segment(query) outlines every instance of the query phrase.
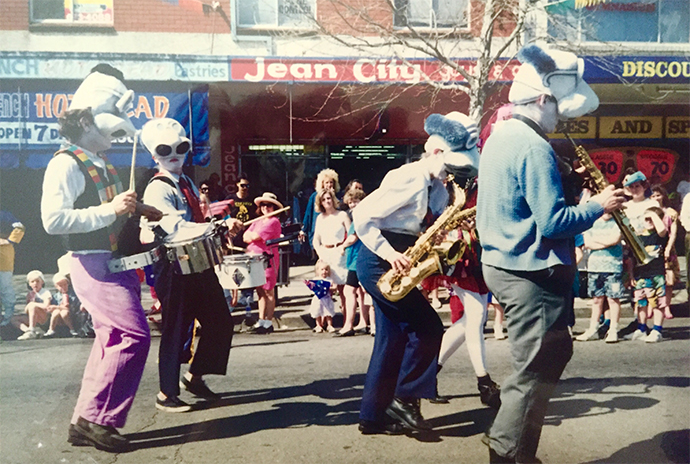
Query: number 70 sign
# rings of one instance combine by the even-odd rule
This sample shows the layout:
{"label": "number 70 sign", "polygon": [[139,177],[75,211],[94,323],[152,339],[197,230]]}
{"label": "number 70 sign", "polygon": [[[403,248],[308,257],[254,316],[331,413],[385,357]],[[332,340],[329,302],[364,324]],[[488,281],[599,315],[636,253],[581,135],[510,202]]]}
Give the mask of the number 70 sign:
{"label": "number 70 sign", "polygon": [[675,167],[678,155],[675,151],[659,148],[622,147],[607,149],[596,149],[589,151],[590,157],[611,184],[615,184],[622,180],[626,168],[631,167],[642,172],[650,182],[664,184],[671,180]]}

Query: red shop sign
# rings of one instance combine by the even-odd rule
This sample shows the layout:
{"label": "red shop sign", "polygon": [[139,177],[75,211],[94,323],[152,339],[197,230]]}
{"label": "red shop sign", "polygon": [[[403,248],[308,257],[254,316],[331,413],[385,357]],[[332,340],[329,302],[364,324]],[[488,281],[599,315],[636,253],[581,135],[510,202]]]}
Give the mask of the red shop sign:
{"label": "red shop sign", "polygon": [[610,184],[614,184],[618,182],[621,177],[623,162],[623,153],[617,150],[605,149],[600,150],[593,150],[589,152],[591,159],[604,175]]}
{"label": "red shop sign", "polygon": [[670,180],[673,174],[677,158],[677,154],[671,150],[657,149],[640,149],[637,154],[636,161],[637,169],[643,173],[651,183],[656,183],[665,184]]}

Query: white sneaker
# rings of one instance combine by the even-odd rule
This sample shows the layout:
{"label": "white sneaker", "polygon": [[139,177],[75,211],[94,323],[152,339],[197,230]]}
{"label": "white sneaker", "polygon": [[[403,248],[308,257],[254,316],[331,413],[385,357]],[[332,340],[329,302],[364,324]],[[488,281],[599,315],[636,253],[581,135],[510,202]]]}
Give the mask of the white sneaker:
{"label": "white sneaker", "polygon": [[34,330],[27,330],[26,332],[17,338],[17,340],[25,340],[36,339],[40,338],[40,335]]}
{"label": "white sneaker", "polygon": [[662,335],[659,331],[655,330],[652,330],[644,339],[645,342],[650,343],[656,343],[662,340],[663,339]]}
{"label": "white sneaker", "polygon": [[502,340],[506,338],[506,336],[503,331],[503,325],[501,324],[496,324],[498,325],[494,325],[494,338],[497,340]]}
{"label": "white sneaker", "polygon": [[57,333],[53,330],[50,330],[49,328],[49,330],[44,333],[46,334],[43,334],[43,338],[51,338],[55,336],[56,334]]}
{"label": "white sneaker", "polygon": [[581,334],[576,337],[575,338],[576,341],[588,341],[598,339],[598,332],[596,328],[590,328],[585,331],[585,332]]}
{"label": "white sneaker", "polygon": [[609,329],[609,331],[608,331],[605,339],[605,343],[616,343],[618,342],[618,338],[617,329]]}
{"label": "white sneaker", "polygon": [[646,339],[647,335],[645,332],[645,331],[639,329],[632,333],[631,341],[632,340],[638,340],[643,341]]}
{"label": "white sneaker", "polygon": [[436,310],[440,309],[442,306],[442,304],[438,298],[433,298],[431,302],[431,306]]}

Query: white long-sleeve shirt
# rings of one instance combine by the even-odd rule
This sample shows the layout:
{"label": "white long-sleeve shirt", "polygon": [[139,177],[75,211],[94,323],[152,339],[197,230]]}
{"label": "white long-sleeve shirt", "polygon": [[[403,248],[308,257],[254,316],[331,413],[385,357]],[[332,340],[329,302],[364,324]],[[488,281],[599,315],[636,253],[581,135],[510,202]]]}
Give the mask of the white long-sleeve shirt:
{"label": "white long-sleeve shirt", "polygon": [[[116,221],[117,216],[113,205],[109,203],[96,205],[81,209],[75,209],[74,205],[79,196],[84,193],[87,180],[79,167],[78,162],[68,155],[59,155],[52,158],[47,167],[45,174],[42,188],[41,209],[41,217],[43,225],[47,233],[53,235],[83,233],[92,232],[107,227]],[[82,149],[94,165],[100,169],[102,174],[108,177],[105,161],[97,155]]]}
{"label": "white long-sleeve shirt", "polygon": [[[179,175],[168,172],[163,172],[164,176],[172,180],[175,185],[175,188],[163,181],[157,180],[151,181],[146,188],[143,198],[143,203],[154,207],[160,210],[164,215],[162,219],[158,222],[149,222],[143,215],[141,221],[141,231],[140,238],[143,243],[149,243],[153,242],[155,237],[151,229],[157,225],[163,228],[166,233],[171,234],[175,232],[186,223],[193,223],[193,214],[179,185]],[[189,178],[186,179],[197,196],[199,195],[195,185]]]}
{"label": "white long-sleeve shirt", "polygon": [[396,251],[382,235],[381,230],[410,235],[417,235],[421,232],[423,220],[429,207],[434,215],[439,215],[447,204],[449,197],[444,185],[439,179],[432,179],[425,161],[420,160],[390,171],[384,178],[379,188],[363,199],[353,211],[353,218],[356,234],[363,244],[383,259],[387,259]]}

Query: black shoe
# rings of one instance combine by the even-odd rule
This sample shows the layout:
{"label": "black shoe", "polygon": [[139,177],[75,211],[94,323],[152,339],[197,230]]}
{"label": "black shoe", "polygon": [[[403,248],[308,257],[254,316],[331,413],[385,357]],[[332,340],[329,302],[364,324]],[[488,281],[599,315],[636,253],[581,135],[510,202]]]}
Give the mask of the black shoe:
{"label": "black shoe", "polygon": [[335,337],[348,337],[353,336],[357,333],[352,329],[349,330],[345,332],[337,332],[332,335]]}
{"label": "black shoe", "polygon": [[188,412],[192,409],[190,405],[181,400],[177,397],[167,397],[164,401],[157,397],[156,400],[156,408],[165,412],[178,413]]}
{"label": "black shoe", "polygon": [[180,384],[180,388],[185,390],[198,397],[203,398],[207,400],[216,400],[220,399],[220,395],[217,394],[210,390],[203,380],[199,377],[193,377],[193,380],[189,381],[186,377],[182,377]]}
{"label": "black shoe", "polygon": [[90,422],[80,416],[77,422],[73,427],[70,427],[68,441],[77,446],[93,446],[100,450],[111,452],[121,452],[127,449],[129,444],[129,440],[118,433],[114,427],[100,425]]}
{"label": "black shoe", "polygon": [[481,403],[488,406],[493,409],[497,410],[501,407],[500,390],[500,386],[493,381],[489,378],[486,383],[480,382],[478,384],[478,389],[480,393],[480,397]]}
{"label": "black shoe", "polygon": [[362,335],[366,334],[370,334],[370,326],[365,326],[367,327],[356,329],[355,332],[357,334],[362,334]]}
{"label": "black shoe", "polygon": [[90,446],[93,444],[77,430],[74,424],[70,424],[68,431],[68,442],[74,446]]}
{"label": "black shoe", "polygon": [[359,431],[364,435],[374,435],[378,434],[389,435],[402,435],[405,431],[404,426],[399,422],[394,422],[384,423],[372,421],[361,420],[358,427]]}
{"label": "black shoe", "polygon": [[269,334],[274,332],[274,328],[273,325],[271,325],[267,327],[262,326],[258,327],[253,333],[256,334]]}
{"label": "black shoe", "polygon": [[415,399],[411,401],[405,401],[396,397],[387,408],[386,413],[395,420],[399,421],[404,425],[416,431],[427,431],[432,429],[432,425],[422,417],[420,409],[419,400]]}
{"label": "black shoe", "polygon": [[489,448],[489,460],[490,464],[513,464],[517,462],[516,461],[513,457],[512,459],[507,457],[502,456],[495,452],[493,449]]}
{"label": "black shoe", "polygon": [[429,402],[433,404],[449,404],[450,401],[448,397],[442,396],[437,393],[439,392],[436,392],[436,396],[433,398],[429,398]]}

